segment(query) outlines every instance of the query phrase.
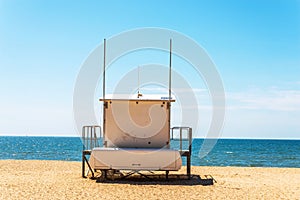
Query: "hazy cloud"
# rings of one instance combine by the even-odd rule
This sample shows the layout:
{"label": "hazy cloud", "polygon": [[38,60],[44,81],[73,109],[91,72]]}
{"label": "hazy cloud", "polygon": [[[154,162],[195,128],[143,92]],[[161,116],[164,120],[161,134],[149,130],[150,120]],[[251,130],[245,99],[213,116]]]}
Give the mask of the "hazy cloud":
{"label": "hazy cloud", "polygon": [[233,92],[227,93],[227,99],[228,104],[227,109],[241,109],[262,110],[266,110],[289,111],[300,111],[300,90],[291,90],[281,89],[276,87],[272,87],[265,90],[257,89],[245,92]]}

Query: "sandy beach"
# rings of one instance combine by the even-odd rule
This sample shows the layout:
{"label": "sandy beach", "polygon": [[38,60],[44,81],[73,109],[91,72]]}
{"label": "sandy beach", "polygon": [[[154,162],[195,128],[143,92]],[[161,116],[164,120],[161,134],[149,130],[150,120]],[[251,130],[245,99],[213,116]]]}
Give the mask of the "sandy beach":
{"label": "sandy beach", "polygon": [[[15,160],[0,160],[0,174],[1,172],[0,186],[1,190],[0,199],[139,199],[137,200],[146,199],[215,199],[300,199],[300,168],[255,168],[233,167],[192,167],[192,174],[202,176],[210,174],[218,181],[212,186],[204,186],[196,184],[172,184],[172,182],[148,182],[147,180],[140,182],[129,181],[114,183],[98,183],[94,180],[90,179],[85,179],[81,177],[81,162],[51,161],[41,161],[37,160],[33,161]],[[185,167],[177,173],[185,173]]]}

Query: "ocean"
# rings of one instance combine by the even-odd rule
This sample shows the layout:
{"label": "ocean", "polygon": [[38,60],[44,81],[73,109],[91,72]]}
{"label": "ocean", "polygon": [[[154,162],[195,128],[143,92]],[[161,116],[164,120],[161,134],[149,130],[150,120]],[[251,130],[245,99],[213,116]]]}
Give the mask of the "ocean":
{"label": "ocean", "polygon": [[[204,139],[194,139],[192,145],[192,165],[199,166],[233,166],[256,167],[291,167],[300,168],[300,140],[269,140],[247,139],[219,139],[213,149],[206,156],[200,159],[199,152]],[[7,159],[30,160],[52,160],[75,161],[81,161],[81,156],[83,145],[79,137],[20,137],[0,136],[0,159],[3,160]],[[178,141],[172,141],[171,146],[176,149],[179,145]],[[185,166],[185,158],[183,158],[183,163]]]}

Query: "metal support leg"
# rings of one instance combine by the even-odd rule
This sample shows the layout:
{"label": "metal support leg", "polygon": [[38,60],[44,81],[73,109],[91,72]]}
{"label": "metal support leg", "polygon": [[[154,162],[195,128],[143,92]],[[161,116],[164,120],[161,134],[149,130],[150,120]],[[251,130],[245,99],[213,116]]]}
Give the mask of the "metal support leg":
{"label": "metal support leg", "polygon": [[189,153],[187,156],[187,175],[189,180],[191,177],[191,158],[190,160],[191,155]]}
{"label": "metal support leg", "polygon": [[107,170],[104,170],[104,177],[106,181],[107,178]]}
{"label": "metal support leg", "polygon": [[92,178],[96,177],[94,176],[94,172],[89,163],[85,155],[87,154],[84,152],[82,154],[82,177],[86,178],[85,173],[85,163],[88,165],[89,169],[90,170],[92,174]]}
{"label": "metal support leg", "polygon": [[166,180],[168,180],[169,171],[167,169],[166,174]]}
{"label": "metal support leg", "polygon": [[84,156],[85,158],[84,152],[82,152],[82,177],[85,178],[86,178],[85,173],[85,161]]}

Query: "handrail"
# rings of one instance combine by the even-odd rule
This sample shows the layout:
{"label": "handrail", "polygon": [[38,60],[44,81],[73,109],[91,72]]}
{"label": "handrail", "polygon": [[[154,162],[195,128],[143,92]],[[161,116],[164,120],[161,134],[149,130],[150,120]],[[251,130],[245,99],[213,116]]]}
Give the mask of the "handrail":
{"label": "handrail", "polygon": [[[189,141],[189,148],[188,150],[191,154],[192,148],[191,149],[192,141],[192,128],[190,127],[181,127],[177,126],[179,127],[172,127],[171,130],[171,140],[174,140],[174,130],[179,130],[179,135],[180,147],[180,151],[182,151],[182,141],[187,140]],[[186,130],[188,132],[187,137],[188,138],[183,138],[182,134],[183,130]]]}
{"label": "handrail", "polygon": [[[187,171],[187,175],[189,178],[190,180],[191,174],[191,165],[192,147],[192,128],[190,127],[172,127],[171,130],[171,140],[174,140],[174,130],[178,130],[179,128],[179,133],[180,133],[179,137],[180,145],[180,151],[181,156],[186,156]],[[189,145],[188,150],[183,150],[182,147],[182,141],[185,139],[182,136],[182,131],[184,130],[188,131],[187,138],[185,140],[187,139],[189,141]]]}
{"label": "handrail", "polygon": [[[91,125],[93,126],[83,126],[82,129],[82,136],[83,146],[83,150],[92,150],[93,148],[101,146],[99,144],[99,143],[98,139],[102,138],[102,133],[101,126],[95,125]],[[99,137],[98,138],[97,133],[99,133]]]}

